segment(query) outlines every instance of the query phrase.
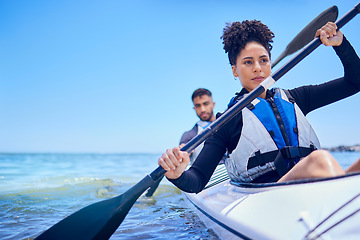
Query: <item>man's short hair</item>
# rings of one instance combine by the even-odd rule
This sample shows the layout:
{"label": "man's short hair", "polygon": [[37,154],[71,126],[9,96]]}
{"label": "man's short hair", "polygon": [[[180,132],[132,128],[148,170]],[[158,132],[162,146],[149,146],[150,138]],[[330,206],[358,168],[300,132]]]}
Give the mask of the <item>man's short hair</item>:
{"label": "man's short hair", "polygon": [[202,97],[204,95],[208,95],[206,96],[212,97],[212,93],[208,90],[204,88],[200,88],[196,90],[195,90],[192,95],[192,101],[197,97]]}

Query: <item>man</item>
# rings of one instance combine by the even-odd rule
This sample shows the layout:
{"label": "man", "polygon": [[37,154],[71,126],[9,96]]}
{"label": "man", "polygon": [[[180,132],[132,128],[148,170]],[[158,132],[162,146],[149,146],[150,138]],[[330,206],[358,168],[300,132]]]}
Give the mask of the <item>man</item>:
{"label": "man", "polygon": [[[197,115],[200,119],[191,130],[188,131],[183,134],[180,141],[180,148],[184,146],[185,144],[202,131],[213,121],[214,121],[216,117],[213,113],[213,111],[215,104],[212,99],[212,94],[209,90],[202,88],[198,88],[200,89],[195,90],[192,95],[192,99],[194,107],[193,107]],[[151,197],[157,188],[159,184],[163,177],[161,177],[151,186],[145,195],[148,197]],[[191,153],[190,158],[191,164],[195,160],[197,156],[200,152],[203,146],[203,142]]]}
{"label": "man", "polygon": [[[200,88],[195,90],[192,95],[192,99],[194,107],[193,107],[196,113],[200,120],[196,123],[192,129],[184,133],[181,138],[180,143],[180,147],[184,146],[188,142],[194,137],[204,130],[209,124],[215,120],[215,116],[213,112],[214,106],[215,108],[215,103],[212,98],[212,93],[208,90],[204,88]],[[203,146],[203,142],[194,150],[190,157],[191,164],[200,152]]]}

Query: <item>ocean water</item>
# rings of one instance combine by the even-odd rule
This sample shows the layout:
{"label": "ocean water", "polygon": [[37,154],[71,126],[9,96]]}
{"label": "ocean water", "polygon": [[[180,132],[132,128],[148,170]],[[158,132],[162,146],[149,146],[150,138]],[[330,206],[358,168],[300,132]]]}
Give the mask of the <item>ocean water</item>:
{"label": "ocean water", "polygon": [[[161,154],[0,154],[0,239],[6,240],[15,239],[33,239],[42,232],[67,216],[88,205],[122,194],[157,167],[157,159]],[[110,239],[217,239],[216,234],[205,226],[186,202],[180,190],[179,190],[164,179],[152,198],[148,198],[142,195],[134,205],[123,222]],[[351,163],[360,157],[360,152],[332,153],[344,168],[348,167]]]}

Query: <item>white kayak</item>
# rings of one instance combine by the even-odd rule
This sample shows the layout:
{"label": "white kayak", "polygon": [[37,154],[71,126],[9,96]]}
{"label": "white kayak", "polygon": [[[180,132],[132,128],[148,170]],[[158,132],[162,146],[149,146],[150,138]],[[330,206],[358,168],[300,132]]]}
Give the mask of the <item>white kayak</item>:
{"label": "white kayak", "polygon": [[184,193],[187,198],[198,214],[208,227],[214,230],[221,239],[320,239],[360,239],[360,173],[333,178],[295,181],[281,184],[274,183],[262,184],[237,184],[229,181],[224,165],[219,165],[212,178],[203,191],[197,194],[191,193]]}

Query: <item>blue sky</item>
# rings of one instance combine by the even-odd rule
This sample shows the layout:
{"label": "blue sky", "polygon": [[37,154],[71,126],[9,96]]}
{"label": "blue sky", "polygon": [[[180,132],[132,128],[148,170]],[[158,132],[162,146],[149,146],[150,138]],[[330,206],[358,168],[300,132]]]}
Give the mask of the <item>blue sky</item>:
{"label": "blue sky", "polygon": [[[272,55],[273,59],[280,55],[290,41],[316,16],[333,5],[338,5],[340,17],[356,5],[357,1],[329,0],[309,1],[244,1],[240,0],[178,1],[153,0],[105,1],[94,0],[82,1],[30,1],[0,1],[0,110],[2,114],[0,121],[0,152],[161,152],[177,144],[183,131],[190,129],[197,120],[190,97],[195,88],[204,87],[211,90],[216,104],[215,112],[223,111],[228,101],[241,87],[239,81],[234,81],[227,57],[223,50],[220,37],[226,22],[240,21],[248,19],[257,19],[268,25],[275,34]],[[360,94],[308,114],[309,119],[325,147],[360,143],[359,110]],[[342,76],[343,70],[338,58],[332,49],[321,46],[278,81],[275,86],[285,88],[291,88],[306,84],[316,84]],[[359,15],[341,29],[360,54]],[[286,63],[288,56],[275,69]]]}

